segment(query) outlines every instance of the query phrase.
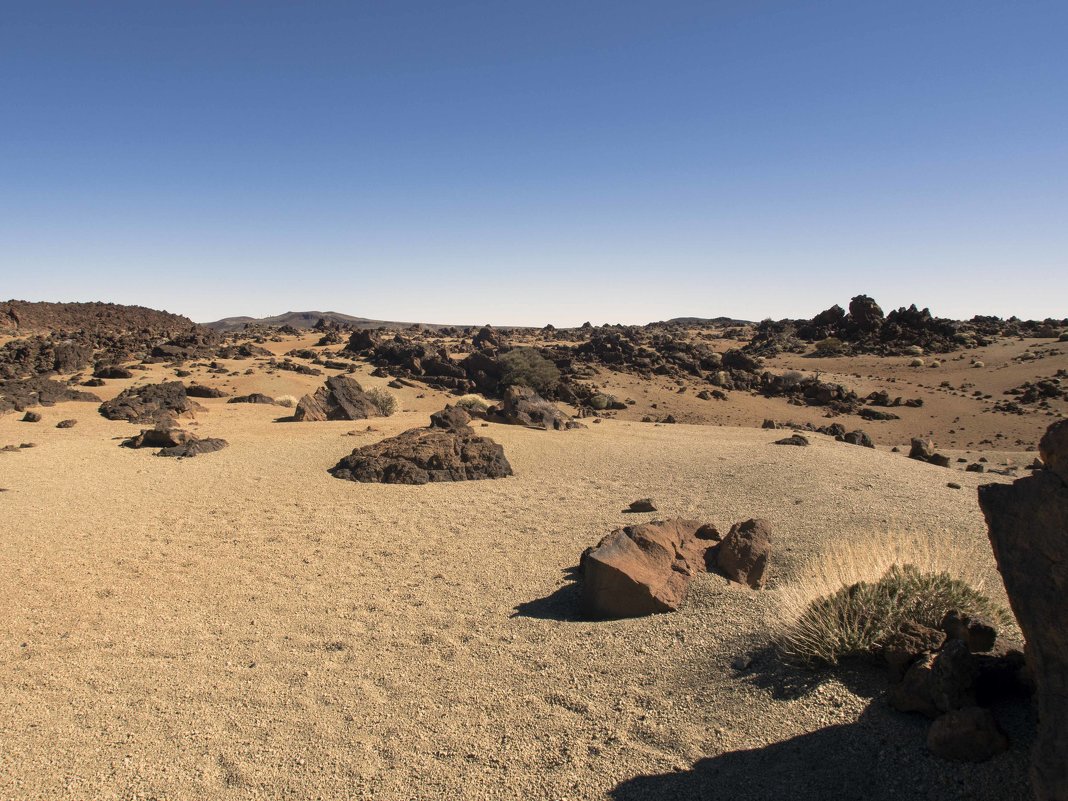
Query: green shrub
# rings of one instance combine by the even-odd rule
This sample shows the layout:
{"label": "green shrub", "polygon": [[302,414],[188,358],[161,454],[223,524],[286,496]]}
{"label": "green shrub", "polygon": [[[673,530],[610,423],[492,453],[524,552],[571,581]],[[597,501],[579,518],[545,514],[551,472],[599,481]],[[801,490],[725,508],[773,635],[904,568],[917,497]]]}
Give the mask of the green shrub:
{"label": "green shrub", "polygon": [[500,359],[503,369],[502,377],[500,383],[502,387],[517,385],[527,386],[542,394],[554,389],[559,382],[560,372],[554,363],[543,357],[533,348],[517,348],[502,355]]}
{"label": "green shrub", "polygon": [[815,349],[814,354],[821,356],[833,356],[842,355],[846,350],[846,346],[844,342],[838,338],[832,336],[819,341],[815,345]]}
{"label": "green shrub", "polygon": [[1003,625],[1011,624],[1011,618],[1006,611],[966,583],[943,572],[922,572],[913,565],[893,565],[880,580],[873,582],[861,581],[812,601],[796,621],[783,632],[778,643],[780,652],[789,660],[812,665],[834,665],[846,658],[878,655],[885,644],[908,621],[937,629],[947,611],[956,610],[966,615],[983,617]]}
{"label": "green shrub", "polygon": [[370,401],[383,416],[391,416],[396,410],[397,402],[395,398],[391,393],[379,388],[372,388],[366,393]]}

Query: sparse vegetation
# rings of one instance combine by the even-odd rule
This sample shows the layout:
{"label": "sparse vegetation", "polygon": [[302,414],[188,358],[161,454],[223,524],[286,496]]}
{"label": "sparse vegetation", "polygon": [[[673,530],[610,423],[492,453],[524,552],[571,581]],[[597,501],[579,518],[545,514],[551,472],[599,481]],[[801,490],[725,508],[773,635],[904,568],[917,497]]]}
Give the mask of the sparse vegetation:
{"label": "sparse vegetation", "polygon": [[280,406],[287,408],[291,408],[295,406],[298,401],[296,397],[291,395],[285,395],[275,398],[275,403]]}
{"label": "sparse vegetation", "polygon": [[460,397],[454,405],[471,413],[481,413],[488,410],[489,405],[481,396],[473,394],[468,394]]}
{"label": "sparse vegetation", "polygon": [[396,398],[390,393],[380,388],[371,388],[366,394],[371,402],[383,416],[390,416],[396,411],[397,403]]}
{"label": "sparse vegetation", "polygon": [[1005,624],[1009,622],[1007,613],[988,598],[965,582],[944,572],[925,572],[913,565],[893,565],[877,582],[862,581],[843,587],[832,594],[814,600],[795,623],[786,630],[779,643],[780,651],[790,660],[815,665],[833,665],[846,658],[877,655],[885,644],[909,621],[936,629],[946,613],[955,609],[967,615],[976,615]]}
{"label": "sparse vegetation", "polygon": [[542,394],[553,390],[560,381],[560,373],[555,364],[542,356],[534,348],[517,348],[502,355],[500,361],[503,367],[501,386],[521,385],[529,387]]}
{"label": "sparse vegetation", "polygon": [[814,355],[823,357],[827,357],[843,355],[847,349],[845,344],[841,339],[832,336],[821,340],[815,343]]}

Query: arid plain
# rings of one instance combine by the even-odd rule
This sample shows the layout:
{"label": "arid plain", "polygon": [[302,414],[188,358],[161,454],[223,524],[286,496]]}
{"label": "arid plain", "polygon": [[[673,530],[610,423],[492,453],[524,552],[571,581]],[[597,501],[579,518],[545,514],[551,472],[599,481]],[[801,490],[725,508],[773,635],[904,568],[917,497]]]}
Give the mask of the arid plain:
{"label": "arid plain", "polygon": [[[766,798],[787,782],[797,798],[1027,798],[1027,757],[1035,721],[1027,703],[1005,704],[996,711],[1012,746],[982,764],[945,762],[924,750],[925,721],[886,708],[882,676],[869,668],[813,672],[784,664],[769,646],[782,622],[782,596],[850,543],[893,558],[895,543],[919,541],[965,565],[996,602],[1006,603],[975,488],[1023,475],[1043,430],[1068,407],[1060,398],[1015,414],[993,410],[1006,390],[1068,369],[1068,341],[1006,335],[911,367],[913,356],[774,354],[762,369],[815,374],[865,395],[881,390],[924,401],[921,407],[894,407],[898,419],[866,420],[739,389],[709,401],[696,396],[704,381],[596,367],[587,379],[604,392],[633,402],[616,411],[579,417],[585,428],[561,432],[472,420],[475,431],[502,445],[515,475],[499,480],[395,485],[339,481],[326,471],[354,449],[421,425],[456,395],[416,380],[397,380],[364,360],[311,375],[270,366],[270,355],[183,361],[184,380],[235,394],[305,397],[335,373],[392,393],[399,407],[392,416],[353,421],[288,422],[289,408],[206,398],[180,424],[200,436],[224,438],[230,446],[193,459],[165,459],[119,445],[144,427],[100,416],[97,402],[71,401],[38,408],[43,420],[26,424],[19,413],[0,414],[0,446],[32,442],[35,447],[0,453],[2,602],[6,612],[0,631],[0,796],[7,798],[438,798],[545,799]],[[622,525],[672,517],[692,518],[726,528],[749,517],[770,522],[774,550],[765,587],[755,593],[711,572],[695,575],[683,608],[670,614],[599,622],[582,616],[575,568],[583,550]],[[809,430],[807,448],[775,446],[786,431],[761,429],[764,420],[864,428],[877,447],[857,447]],[[104,402],[131,387],[175,379],[174,361],[151,360],[132,376],[91,389]],[[335,351],[316,330],[257,338],[270,354]],[[911,437],[931,438],[952,461],[949,469],[906,457]],[[685,334],[723,353],[745,343],[735,332],[696,327]],[[629,502],[653,497],[656,513],[624,514]],[[441,341],[460,343],[471,336],[456,331]],[[990,472],[964,472],[980,458]]]}

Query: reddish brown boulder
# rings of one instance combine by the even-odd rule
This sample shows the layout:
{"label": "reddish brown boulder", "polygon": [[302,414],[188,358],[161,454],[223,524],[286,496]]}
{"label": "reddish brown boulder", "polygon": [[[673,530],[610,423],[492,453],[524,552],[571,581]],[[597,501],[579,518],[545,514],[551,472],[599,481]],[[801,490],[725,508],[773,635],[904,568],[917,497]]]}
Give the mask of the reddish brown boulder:
{"label": "reddish brown boulder", "polygon": [[935,720],[929,728],[927,740],[928,748],[934,755],[947,760],[963,762],[983,762],[1007,750],[1009,745],[1008,741],[997,725],[991,712],[987,709],[975,706],[970,706],[948,712]]}
{"label": "reddish brown boulder", "polygon": [[760,589],[765,583],[765,574],[771,553],[770,526],[768,522],[762,519],[751,519],[734,525],[716,550],[716,566],[729,580],[748,585],[753,589]]}
{"label": "reddish brown boulder", "polygon": [[714,527],[694,520],[673,519],[617,529],[603,539],[582,557],[583,603],[588,616],[599,619],[627,618],[677,610],[684,599],[692,576],[705,569],[705,552],[713,543]]}
{"label": "reddish brown boulder", "polygon": [[344,375],[328,377],[324,386],[317,389],[315,393],[303,396],[298,403],[293,416],[295,421],[354,420],[382,416],[379,410],[357,381]]}
{"label": "reddish brown boulder", "polygon": [[1042,440],[1042,457],[1048,469],[1040,470],[1009,485],[992,484],[979,487],[979,502],[988,523],[990,540],[1015,615],[1027,642],[1027,659],[1035,681],[1039,724],[1038,736],[1032,750],[1032,783],[1038,801],[1068,800],[1068,626],[1064,625],[1068,617],[1068,484],[1064,475],[1068,470],[1068,428],[1061,421],[1050,428]]}
{"label": "reddish brown boulder", "polygon": [[946,643],[941,650],[924,654],[908,668],[901,683],[892,687],[889,696],[890,705],[902,712],[917,712],[933,718],[945,712],[975,704],[974,687],[979,667],[963,641],[953,640]]}

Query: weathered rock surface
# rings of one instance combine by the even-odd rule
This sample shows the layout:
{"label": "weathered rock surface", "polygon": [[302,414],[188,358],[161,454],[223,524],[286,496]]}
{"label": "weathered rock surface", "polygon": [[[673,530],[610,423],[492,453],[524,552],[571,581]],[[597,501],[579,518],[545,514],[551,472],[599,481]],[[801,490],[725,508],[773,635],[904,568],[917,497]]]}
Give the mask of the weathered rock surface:
{"label": "weathered rock surface", "polygon": [[228,400],[228,403],[245,403],[271,405],[276,405],[275,399],[262,393],[251,393],[247,395],[236,396]]}
{"label": "weathered rock surface", "polygon": [[617,529],[584,554],[581,565],[583,577],[583,603],[586,614],[597,619],[627,618],[677,610],[685,598],[692,575],[705,570],[705,553],[719,537],[714,526],[691,520],[673,519]]}
{"label": "weathered rock surface", "polygon": [[974,687],[978,671],[977,663],[965,643],[959,640],[953,640],[944,644],[939,651],[924,653],[909,667],[900,683],[892,687],[889,696],[890,704],[900,711],[921,713],[933,719],[943,713],[975,704]]}
{"label": "weathered rock surface", "polygon": [[329,471],[334,477],[361,482],[393,483],[422,485],[431,482],[494,479],[512,475],[512,469],[501,446],[490,439],[476,435],[467,425],[455,425],[449,428],[433,427],[412,429],[392,438],[356,449]]}
{"label": "weathered rock surface", "polygon": [[493,417],[505,423],[549,430],[564,430],[585,427],[573,420],[555,405],[542,397],[531,388],[522,386],[510,386],[505,390],[502,402],[490,410]]}
{"label": "weathered rock surface", "polygon": [[347,376],[332,376],[315,393],[303,396],[298,403],[293,416],[295,421],[355,420],[382,416],[379,410],[358,382]]}
{"label": "weathered rock surface", "polygon": [[467,429],[472,417],[465,409],[448,404],[441,410],[430,415],[430,428],[436,429],[453,430],[462,430]]}
{"label": "weathered rock surface", "polygon": [[190,432],[169,426],[166,422],[151,429],[143,429],[140,434],[123,442],[124,447],[135,448],[160,448],[156,455],[166,457],[175,457],[188,458],[199,454],[215,452],[227,447],[228,443],[223,439],[215,438],[200,438]]}
{"label": "weathered rock surface", "polygon": [[101,404],[99,411],[105,417],[112,420],[125,420],[136,423],[153,423],[190,413],[202,408],[188,397],[185,387],[180,380],[128,388],[115,398]]}
{"label": "weathered rock surface", "polygon": [[198,398],[217,398],[228,397],[228,393],[220,389],[199,384],[194,383],[187,387],[186,392],[188,396]]}
{"label": "weathered rock surface", "polygon": [[1051,427],[1041,441],[1042,458],[1049,469],[1040,470],[1009,485],[992,484],[979,487],[979,502],[988,523],[990,540],[1014,613],[1027,642],[1027,657],[1035,680],[1039,721],[1038,737],[1032,749],[1032,782],[1038,801],[1062,801],[1068,797],[1068,625],[1068,505],[1068,484],[1064,476],[1068,457],[1064,421]]}
{"label": "weathered rock surface", "polygon": [[0,380],[0,413],[11,411],[24,411],[31,407],[40,405],[50,406],[58,402],[69,401],[77,401],[100,402],[100,398],[94,394],[71,388],[67,385],[44,377],[35,377],[26,379]]}
{"label": "weathered rock surface", "polygon": [[771,553],[770,524],[762,519],[751,519],[734,525],[716,550],[716,567],[730,580],[747,585],[753,589],[760,589],[764,584],[766,571]]}

